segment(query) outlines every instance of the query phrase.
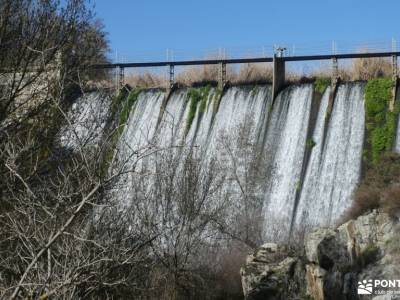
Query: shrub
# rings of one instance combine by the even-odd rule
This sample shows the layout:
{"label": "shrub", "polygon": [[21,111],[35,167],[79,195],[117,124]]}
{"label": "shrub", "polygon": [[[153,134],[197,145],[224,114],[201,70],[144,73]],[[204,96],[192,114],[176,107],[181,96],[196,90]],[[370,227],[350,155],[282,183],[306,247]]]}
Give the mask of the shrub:
{"label": "shrub", "polygon": [[378,247],[372,244],[370,245],[369,245],[361,252],[360,257],[360,262],[362,266],[365,266],[374,262],[378,260],[380,253],[380,251]]}
{"label": "shrub", "polygon": [[316,145],[315,141],[311,138],[310,138],[308,139],[307,139],[306,143],[306,147],[307,149],[311,149]]}
{"label": "shrub", "polygon": [[395,234],[392,238],[386,241],[387,251],[392,257],[393,258],[395,263],[400,264],[400,225],[398,224],[397,224],[394,230]]}
{"label": "shrub", "polygon": [[363,214],[375,208],[379,208],[393,216],[400,212],[400,156],[397,154],[391,153],[383,156],[379,164],[372,165],[366,172],[364,178],[357,189],[354,194],[354,199],[352,205],[345,213],[341,219],[340,224],[350,219],[354,219]]}
{"label": "shrub", "polygon": [[381,198],[381,202],[384,212],[386,212],[391,215],[395,216],[399,211],[400,213],[400,184],[396,182],[391,184],[390,185],[387,189],[383,191]]}
{"label": "shrub", "polygon": [[154,73],[153,73],[146,71],[145,73],[139,74],[131,74],[127,76],[126,75],[125,81],[126,83],[135,88],[139,87],[140,88],[146,88],[161,87],[166,86],[167,82],[166,78],[164,74]]}
{"label": "shrub", "polygon": [[350,79],[355,80],[369,80],[374,78],[385,77],[391,76],[392,68],[390,60],[383,58],[366,58],[354,59],[351,66],[349,75]]}
{"label": "shrub", "polygon": [[264,63],[252,64],[248,63],[241,66],[238,72],[234,73],[230,81],[235,84],[239,84],[252,83],[252,84],[261,83],[272,82],[273,76],[273,69],[272,64]]}
{"label": "shrub", "polygon": [[396,123],[396,113],[389,111],[389,104],[392,96],[391,91],[393,84],[392,79],[375,79],[368,81],[368,82],[365,88],[365,105],[366,117],[367,139],[367,161],[372,161],[373,164],[378,163],[381,156],[384,152],[391,151],[395,137]]}
{"label": "shrub", "polygon": [[326,77],[316,78],[314,85],[315,91],[319,92],[317,93],[323,94],[328,86],[331,84],[331,79]]}

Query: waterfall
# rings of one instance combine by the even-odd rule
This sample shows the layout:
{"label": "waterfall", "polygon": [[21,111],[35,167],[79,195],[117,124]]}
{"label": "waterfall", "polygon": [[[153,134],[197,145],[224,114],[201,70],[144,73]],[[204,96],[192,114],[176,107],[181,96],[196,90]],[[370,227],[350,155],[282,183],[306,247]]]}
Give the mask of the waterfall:
{"label": "waterfall", "polygon": [[142,168],[142,164],[146,165],[146,159],[141,159],[146,157],[152,150],[153,139],[155,135],[159,117],[164,97],[164,92],[154,91],[151,90],[140,93],[136,102],[132,108],[131,113],[116,147],[115,157],[119,167],[113,172],[122,172],[122,175],[118,177],[118,181],[115,185],[111,196],[115,202],[123,206],[129,206],[133,197],[133,193],[138,192],[133,189],[133,183],[135,179],[136,173],[132,172],[138,168],[138,163]]}
{"label": "waterfall", "polygon": [[274,108],[267,133],[267,138],[265,151],[272,151],[273,155],[272,172],[271,181],[265,197],[264,214],[264,219],[265,225],[264,230],[267,239],[282,239],[287,237],[295,204],[295,200],[296,192],[299,187],[300,177],[305,150],[307,134],[308,122],[310,115],[312,99],[312,84],[299,87],[292,87],[279,95],[276,100],[277,104]]}
{"label": "waterfall", "polygon": [[360,178],[364,133],[364,118],[363,83],[350,83],[339,86],[326,134],[325,145],[322,144],[324,131],[324,119],[326,114],[329,90],[323,97],[313,138],[315,145],[313,149],[305,178],[295,222],[298,228],[303,227],[322,225],[332,225],[351,204],[352,193]]}
{"label": "waterfall", "polygon": [[[268,117],[272,105],[271,88],[257,86],[253,88],[230,88],[222,97],[208,136],[203,146],[205,163],[204,170],[208,171],[210,162],[216,163],[225,176],[224,181],[221,185],[222,192],[216,200],[228,199],[231,214],[227,216],[225,222],[230,224],[241,222],[240,218],[246,218],[244,210],[251,211],[251,218],[256,219],[262,208],[263,194],[262,178],[268,165],[262,163],[266,161],[259,153],[259,136]],[[254,171],[257,163],[262,164]]]}
{"label": "waterfall", "polygon": [[85,94],[77,99],[76,99],[67,115],[68,120],[67,124],[63,126],[59,134],[59,140],[61,145],[67,148],[76,149],[79,147],[96,146],[102,137],[106,125],[110,110],[111,102],[111,98],[109,94],[105,92],[91,92]]}
{"label": "waterfall", "polygon": [[[244,86],[229,87],[222,95],[214,88],[210,88],[205,105],[197,103],[195,114],[189,118],[192,109],[188,89],[177,89],[166,98],[166,93],[160,90],[146,90],[141,92],[131,111],[115,149],[114,158],[121,170],[128,171],[119,177],[110,196],[123,208],[132,204],[133,199],[162,199],[161,191],[155,180],[166,167],[178,175],[186,159],[190,155],[200,161],[199,173],[203,183],[216,170],[220,172],[213,196],[214,204],[226,201],[232,215],[226,215],[225,223],[242,225],[243,220],[263,220],[263,240],[280,240],[288,238],[291,231],[295,232],[319,225],[331,225],[351,204],[351,196],[359,180],[364,136],[364,83],[347,83],[339,86],[329,118],[327,112],[331,89],[326,90],[320,101],[315,101],[313,84],[303,84],[287,87],[274,101],[271,97],[271,86]],[[61,136],[61,144],[71,147],[90,137],[94,142],[101,137],[109,111],[111,100],[93,93],[86,95],[77,101],[70,113],[74,120],[72,123],[79,139],[74,138],[65,127]],[[176,184],[173,177],[170,185]]]}

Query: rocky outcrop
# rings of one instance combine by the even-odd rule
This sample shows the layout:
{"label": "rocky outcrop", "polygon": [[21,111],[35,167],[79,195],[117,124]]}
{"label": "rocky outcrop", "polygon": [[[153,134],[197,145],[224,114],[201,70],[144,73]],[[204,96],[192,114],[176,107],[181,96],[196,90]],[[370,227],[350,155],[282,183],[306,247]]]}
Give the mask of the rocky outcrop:
{"label": "rocky outcrop", "polygon": [[[273,244],[266,244],[262,246],[249,256],[245,267],[241,270],[243,289],[246,299],[301,299],[334,300],[365,299],[357,295],[357,285],[359,281],[373,279],[400,279],[400,245],[399,220],[392,218],[387,214],[376,210],[368,214],[361,216],[355,220],[351,220],[336,228],[320,228],[308,234],[305,239],[303,247],[295,254],[289,255],[286,247]],[[382,299],[370,295],[366,299]]]}
{"label": "rocky outcrop", "polygon": [[288,252],[286,247],[271,243],[267,243],[258,248],[254,253],[249,255],[246,262],[246,266],[242,268],[241,272],[243,289],[247,299],[255,300],[274,299],[290,299],[290,295],[297,292],[300,288],[299,283],[305,275],[303,265],[299,258],[287,256]]}

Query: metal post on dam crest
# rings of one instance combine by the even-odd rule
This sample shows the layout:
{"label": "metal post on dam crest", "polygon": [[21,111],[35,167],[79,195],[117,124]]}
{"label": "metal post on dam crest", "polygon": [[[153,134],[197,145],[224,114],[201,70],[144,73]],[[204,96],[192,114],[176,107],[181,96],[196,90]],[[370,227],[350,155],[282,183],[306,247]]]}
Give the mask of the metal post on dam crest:
{"label": "metal post on dam crest", "polygon": [[124,85],[125,78],[125,68],[165,67],[169,67],[169,80],[167,80],[167,90],[173,87],[175,79],[175,66],[215,65],[219,66],[218,86],[222,89],[227,81],[227,74],[226,65],[231,64],[262,63],[268,62],[273,64],[272,96],[275,98],[280,91],[285,87],[285,62],[305,61],[332,60],[332,86],[337,85],[340,76],[338,66],[338,61],[343,59],[370,58],[384,57],[392,59],[393,80],[398,86],[398,65],[397,60],[400,55],[400,51],[360,53],[335,54],[321,55],[295,56],[283,56],[283,52],[286,48],[277,48],[277,53],[272,57],[245,58],[197,60],[175,61],[144,62],[138,63],[122,63],[98,64],[90,66],[90,68],[99,69],[115,69],[117,72],[116,80],[118,89]]}

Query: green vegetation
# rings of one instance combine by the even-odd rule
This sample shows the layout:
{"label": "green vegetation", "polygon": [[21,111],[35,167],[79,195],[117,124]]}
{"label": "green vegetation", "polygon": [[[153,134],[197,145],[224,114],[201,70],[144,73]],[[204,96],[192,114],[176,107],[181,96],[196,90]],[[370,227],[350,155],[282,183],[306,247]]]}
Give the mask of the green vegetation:
{"label": "green vegetation", "polygon": [[214,92],[213,103],[213,113],[215,114],[217,112],[219,105],[220,99],[221,101],[222,91],[223,93],[222,89],[218,88],[216,88]]}
{"label": "green vegetation", "polygon": [[141,93],[141,89],[140,88],[136,88],[136,89],[131,90],[129,94],[126,98],[126,101],[124,101],[122,109],[119,115],[119,128],[123,128],[126,123],[128,120],[131,110],[133,106],[137,100],[140,93]]}
{"label": "green vegetation", "polygon": [[302,186],[302,182],[301,181],[297,181],[296,186],[296,192],[300,192]]}
{"label": "green vegetation", "polygon": [[365,90],[366,130],[367,128],[367,155],[366,159],[374,164],[378,163],[383,153],[391,151],[395,137],[396,125],[396,118],[398,111],[397,107],[392,113],[389,109],[389,105],[392,96],[391,91],[393,84],[392,80],[387,78],[380,78],[368,81]]}
{"label": "green vegetation", "polygon": [[251,91],[251,97],[255,97],[259,91],[259,86],[255,85],[254,85]]}
{"label": "green vegetation", "polygon": [[307,139],[306,143],[306,147],[307,149],[311,149],[316,145],[315,141],[311,138],[310,138],[308,139]]}
{"label": "green vegetation", "polygon": [[112,105],[112,118],[115,118],[118,114],[118,127],[117,131],[118,133],[116,139],[122,133],[124,126],[128,120],[130,114],[133,106],[137,100],[140,93],[141,93],[142,89],[138,88],[133,89],[129,92],[126,88],[122,88],[117,95],[113,98]]}
{"label": "green vegetation", "polygon": [[346,212],[341,221],[343,223],[351,219],[354,219],[361,215],[374,209],[380,208],[383,211],[395,217],[400,211],[400,187],[399,183],[400,173],[400,155],[393,153],[389,153],[382,156],[379,163],[377,164],[370,165],[357,189],[354,194],[354,200],[351,207]]}
{"label": "green vegetation", "polygon": [[308,295],[306,291],[302,291],[302,293],[300,295],[300,299],[303,300],[313,300],[313,298],[309,295]]}
{"label": "green vegetation", "polygon": [[323,78],[318,78],[315,80],[314,87],[315,91],[316,91],[321,94],[323,94],[328,86],[331,84],[331,80],[330,78],[322,77]]}
{"label": "green vegetation", "polygon": [[102,167],[101,174],[106,174],[109,164],[112,159],[115,147],[120,137],[129,118],[132,108],[137,100],[140,93],[141,93],[142,89],[138,88],[128,91],[124,86],[119,92],[112,100],[111,113],[111,119],[119,118],[117,120],[116,127],[111,136],[110,143],[107,148],[104,158]]}
{"label": "green vegetation", "polygon": [[365,266],[378,260],[380,252],[380,249],[376,246],[372,244],[370,244],[361,252],[360,256],[360,260],[362,265]]}
{"label": "green vegetation", "polygon": [[124,86],[118,93],[117,95],[113,97],[111,107],[111,114],[114,116],[118,111],[121,106],[121,105],[125,100],[129,93],[129,92]]}
{"label": "green vegetation", "polygon": [[190,101],[189,106],[189,111],[188,115],[186,128],[186,132],[188,132],[195,117],[197,107],[200,102],[199,111],[200,115],[201,114],[205,112],[207,106],[207,102],[210,90],[210,86],[208,84],[207,86],[199,88],[191,88],[188,93],[188,100]]}

